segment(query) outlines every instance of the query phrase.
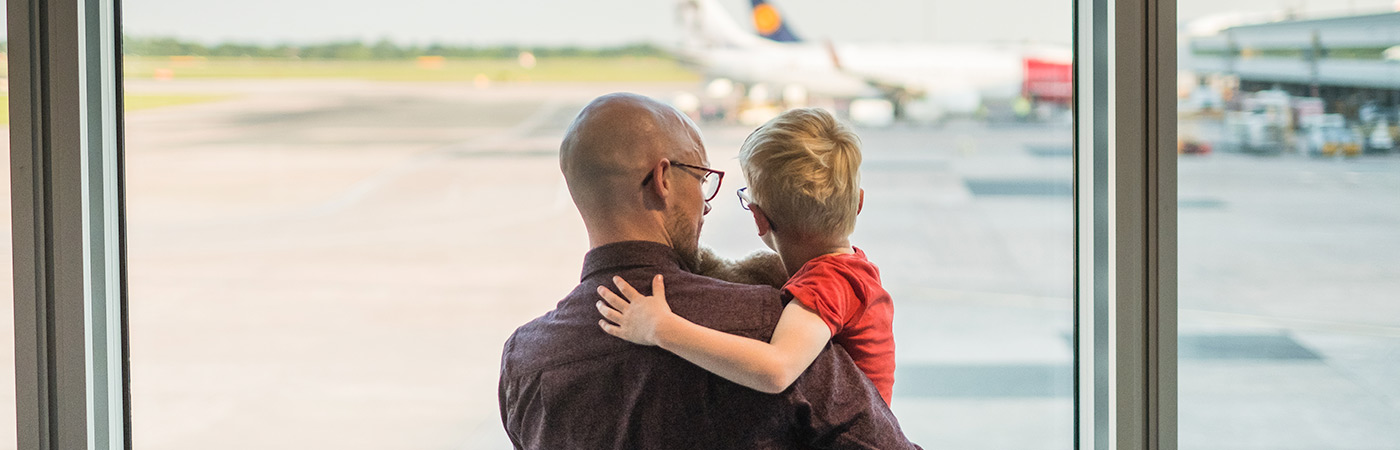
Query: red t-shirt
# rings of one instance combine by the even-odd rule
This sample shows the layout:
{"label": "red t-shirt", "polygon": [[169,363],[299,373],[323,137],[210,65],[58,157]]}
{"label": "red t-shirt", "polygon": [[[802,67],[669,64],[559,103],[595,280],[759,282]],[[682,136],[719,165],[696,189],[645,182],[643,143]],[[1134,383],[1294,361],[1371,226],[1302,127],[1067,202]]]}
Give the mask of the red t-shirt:
{"label": "red t-shirt", "polygon": [[828,254],[810,260],[784,285],[784,292],[814,311],[829,325],[833,341],[845,348],[856,364],[871,380],[888,405],[891,400],[895,363],[895,345],[892,331],[893,309],[891,296],[881,286],[878,268],[868,260],[860,249],[856,248],[854,254]]}

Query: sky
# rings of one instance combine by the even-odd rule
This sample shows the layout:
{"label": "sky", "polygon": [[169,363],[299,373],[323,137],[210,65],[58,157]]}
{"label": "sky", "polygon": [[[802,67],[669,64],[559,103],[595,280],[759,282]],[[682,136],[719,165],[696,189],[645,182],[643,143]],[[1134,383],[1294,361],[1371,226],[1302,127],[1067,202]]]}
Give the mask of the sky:
{"label": "sky", "polygon": [[[124,32],[129,35],[178,37],[202,42],[299,43],[354,39],[371,41],[386,38],[402,43],[558,45],[602,46],[644,42],[666,45],[677,42],[676,0],[336,0],[123,0]],[[1031,41],[1065,44],[1070,42],[1070,0],[774,0],[792,27],[805,38],[860,42],[940,42]],[[1343,14],[1349,10],[1372,12],[1394,10],[1398,0],[1178,0],[1179,16],[1185,19],[1229,11],[1330,10]],[[748,0],[717,0],[745,29],[753,27],[748,18]]]}

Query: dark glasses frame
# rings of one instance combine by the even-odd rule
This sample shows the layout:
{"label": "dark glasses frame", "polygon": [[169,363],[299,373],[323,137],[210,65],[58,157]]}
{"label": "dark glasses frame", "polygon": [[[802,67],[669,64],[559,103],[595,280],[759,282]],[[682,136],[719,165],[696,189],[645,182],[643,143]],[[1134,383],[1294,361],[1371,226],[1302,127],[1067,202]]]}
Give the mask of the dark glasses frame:
{"label": "dark glasses frame", "polygon": [[[708,172],[700,177],[702,189],[704,189],[711,174],[717,175],[712,189],[703,201],[708,202],[715,198],[720,190],[725,172],[705,167],[676,162],[671,162],[672,165],[700,170]],[[642,180],[642,185],[645,185],[651,181],[653,177],[653,173],[648,173],[646,177]]]}

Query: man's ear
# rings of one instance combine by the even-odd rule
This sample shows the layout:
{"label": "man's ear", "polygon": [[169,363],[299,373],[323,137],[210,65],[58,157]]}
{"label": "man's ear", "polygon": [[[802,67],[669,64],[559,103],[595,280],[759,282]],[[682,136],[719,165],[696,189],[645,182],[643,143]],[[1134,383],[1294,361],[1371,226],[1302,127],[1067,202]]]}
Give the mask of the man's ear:
{"label": "man's ear", "polygon": [[643,203],[648,210],[666,210],[672,187],[666,175],[671,163],[666,159],[662,159],[650,169],[642,186]]}
{"label": "man's ear", "polygon": [[652,185],[650,188],[658,197],[664,199],[670,196],[672,187],[669,182],[669,178],[666,175],[671,165],[669,159],[663,158],[658,163],[653,166],[650,176],[652,180]]}
{"label": "man's ear", "polygon": [[758,229],[758,235],[763,236],[771,232],[771,224],[766,216],[763,212],[760,206],[750,203],[749,208]]}
{"label": "man's ear", "polygon": [[862,187],[859,192],[859,198],[857,214],[858,214],[858,216],[863,209],[864,199],[864,195],[865,191]]}

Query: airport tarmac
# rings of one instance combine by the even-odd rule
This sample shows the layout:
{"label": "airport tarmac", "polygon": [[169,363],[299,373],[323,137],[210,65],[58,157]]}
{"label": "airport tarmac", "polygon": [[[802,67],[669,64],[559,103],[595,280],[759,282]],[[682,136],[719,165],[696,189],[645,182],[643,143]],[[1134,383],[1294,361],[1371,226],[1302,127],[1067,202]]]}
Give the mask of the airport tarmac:
{"label": "airport tarmac", "polygon": [[[665,99],[695,84],[543,84],[491,86],[310,80],[131,82],[130,92],[231,94],[230,100],[137,112],[127,118],[133,421],[136,449],[508,449],[495,398],[501,344],[515,327],[549,310],[576,283],[587,240],[557,170],[557,142],[578,109],[595,95],[625,89]],[[1400,449],[1400,285],[1400,157],[1323,160],[1215,155],[1180,159],[1181,449]],[[853,240],[876,262],[895,301],[898,363],[894,408],[911,439],[930,449],[1070,449],[1073,443],[1071,146],[1068,124],[993,125],[955,121],[938,127],[861,129],[867,202]],[[751,127],[708,123],[702,127],[712,167],[728,172],[700,241],[736,258],[762,246],[732,191],[745,185],[734,155]]]}

